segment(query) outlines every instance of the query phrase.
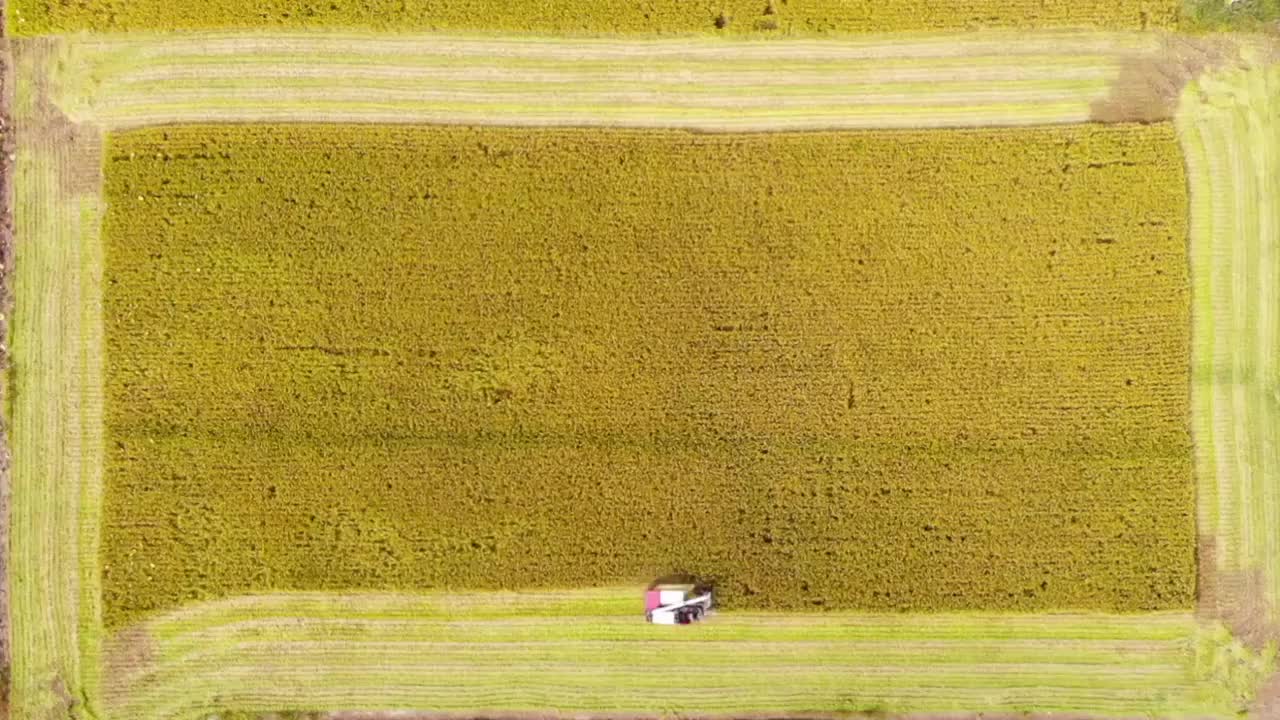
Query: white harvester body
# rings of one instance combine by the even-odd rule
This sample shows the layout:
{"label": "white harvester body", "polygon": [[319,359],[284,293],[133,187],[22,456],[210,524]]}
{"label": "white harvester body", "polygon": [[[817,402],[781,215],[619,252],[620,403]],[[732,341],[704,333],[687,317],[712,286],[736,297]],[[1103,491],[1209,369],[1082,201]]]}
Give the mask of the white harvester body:
{"label": "white harvester body", "polygon": [[701,620],[711,611],[713,604],[713,593],[691,585],[655,585],[646,592],[646,619],[653,624],[672,625],[689,624]]}

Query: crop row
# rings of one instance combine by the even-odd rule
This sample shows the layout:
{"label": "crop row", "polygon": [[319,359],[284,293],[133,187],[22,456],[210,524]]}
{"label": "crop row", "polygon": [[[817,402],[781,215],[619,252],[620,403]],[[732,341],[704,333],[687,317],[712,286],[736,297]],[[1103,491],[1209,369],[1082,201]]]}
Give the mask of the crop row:
{"label": "crop row", "polygon": [[768,35],[803,35],[897,30],[970,29],[974,27],[1092,27],[1122,29],[1177,26],[1182,5],[1181,0],[1127,0],[1123,3],[1088,0],[1048,3],[1038,0],[937,0],[927,3],[899,0],[655,0],[641,3],[628,0],[455,0],[446,4],[417,0],[389,3],[384,0],[345,0],[341,2],[309,2],[305,0],[219,0],[201,3],[194,11],[166,0],[131,0],[127,3],[99,0],[55,4],[46,0],[11,0],[9,7],[10,28],[22,35],[88,30],[120,31],[225,28],[357,27],[381,30],[451,30],[591,34],[614,33],[706,33]]}

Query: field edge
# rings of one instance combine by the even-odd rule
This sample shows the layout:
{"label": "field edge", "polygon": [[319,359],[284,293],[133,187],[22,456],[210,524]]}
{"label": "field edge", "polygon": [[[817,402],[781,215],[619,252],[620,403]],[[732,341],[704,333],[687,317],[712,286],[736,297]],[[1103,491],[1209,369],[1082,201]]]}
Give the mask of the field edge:
{"label": "field edge", "polygon": [[707,132],[1078,123],[1099,117],[1118,120],[1168,119],[1189,69],[1209,62],[1199,42],[1148,33],[1055,32],[1028,36],[1005,33],[926,34],[778,43],[705,39],[608,41],[437,35],[397,37],[334,33],[304,35],[285,33],[72,37],[63,39],[55,86],[56,103],[69,117],[114,129],[166,123],[218,122],[325,121],[685,128]]}
{"label": "field edge", "polygon": [[[189,606],[116,634],[108,643],[107,676],[122,680],[108,687],[104,709],[118,718],[196,718],[220,708],[246,712],[438,709],[489,714],[552,707],[561,712],[635,715],[660,711],[687,715],[978,712],[1085,713],[1098,717],[1158,716],[1172,718],[1231,717],[1245,706],[1275,660],[1250,651],[1219,625],[1202,625],[1191,613],[1054,615],[951,614],[930,616],[859,613],[784,614],[728,612],[678,638],[638,620],[634,588],[603,588],[583,591],[414,595],[295,593],[244,597]],[[699,681],[676,689],[660,679],[673,671]],[[592,658],[588,666],[563,666],[569,656]],[[809,655],[822,661],[804,665],[803,679],[792,674]],[[761,675],[776,681],[755,687]],[[196,672],[212,663],[218,673]]]}
{"label": "field edge", "polygon": [[91,713],[92,697],[97,694],[96,643],[101,631],[95,548],[101,467],[101,332],[99,228],[100,200],[100,136],[96,128],[73,125],[53,109],[43,91],[54,47],[50,42],[15,45],[16,90],[12,112],[19,147],[14,176],[15,272],[12,284],[15,312],[10,332],[14,355],[6,375],[13,485],[10,532],[10,615],[13,654],[11,712],[19,720],[65,717],[68,712]]}
{"label": "field edge", "polygon": [[1280,336],[1280,216],[1280,60],[1273,47],[1262,46],[1251,68],[1229,68],[1207,75],[1188,88],[1177,122],[1189,169],[1192,202],[1191,253],[1193,310],[1192,415],[1197,468],[1202,610],[1208,615],[1226,620],[1237,634],[1261,648],[1280,641],[1280,488],[1280,448],[1273,440],[1280,427],[1280,366],[1276,360]]}

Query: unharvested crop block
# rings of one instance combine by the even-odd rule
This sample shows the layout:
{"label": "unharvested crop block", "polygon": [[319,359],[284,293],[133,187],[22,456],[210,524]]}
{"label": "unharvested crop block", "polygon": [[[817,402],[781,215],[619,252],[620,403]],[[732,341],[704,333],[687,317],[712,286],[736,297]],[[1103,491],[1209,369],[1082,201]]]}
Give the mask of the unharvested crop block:
{"label": "unharvested crop block", "polygon": [[103,570],[106,619],[111,627],[188,600],[279,589],[574,587],[644,580],[659,572],[690,571],[718,579],[726,606],[744,608],[1123,610],[1188,608],[1194,600],[1193,486],[1187,421],[1189,344],[1185,177],[1172,127],[1161,125],[733,136],[669,132],[329,126],[176,126],[112,134],[106,152],[105,305],[107,454]]}

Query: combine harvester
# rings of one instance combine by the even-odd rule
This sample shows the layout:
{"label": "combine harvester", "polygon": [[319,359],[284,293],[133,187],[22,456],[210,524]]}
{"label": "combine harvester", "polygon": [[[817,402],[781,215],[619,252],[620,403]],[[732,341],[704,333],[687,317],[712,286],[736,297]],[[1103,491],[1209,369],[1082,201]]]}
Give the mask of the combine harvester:
{"label": "combine harvester", "polygon": [[693,584],[668,584],[656,583],[647,590],[645,598],[645,616],[647,621],[654,624],[680,625],[689,624],[702,620],[713,609],[713,594],[710,589]]}

